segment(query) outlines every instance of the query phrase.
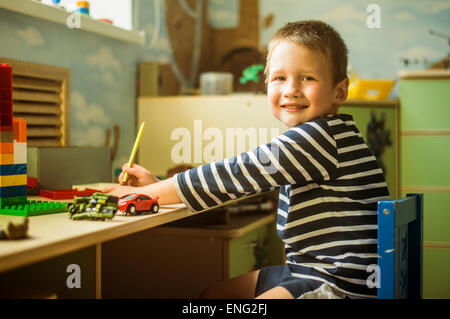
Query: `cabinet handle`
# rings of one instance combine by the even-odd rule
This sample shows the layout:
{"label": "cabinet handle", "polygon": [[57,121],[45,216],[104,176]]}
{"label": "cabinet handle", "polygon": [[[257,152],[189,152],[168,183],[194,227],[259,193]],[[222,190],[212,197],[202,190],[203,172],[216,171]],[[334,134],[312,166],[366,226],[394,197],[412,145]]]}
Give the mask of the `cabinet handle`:
{"label": "cabinet handle", "polygon": [[254,248],[259,246],[259,243],[256,241],[248,243],[247,243],[243,245],[245,249],[246,248]]}

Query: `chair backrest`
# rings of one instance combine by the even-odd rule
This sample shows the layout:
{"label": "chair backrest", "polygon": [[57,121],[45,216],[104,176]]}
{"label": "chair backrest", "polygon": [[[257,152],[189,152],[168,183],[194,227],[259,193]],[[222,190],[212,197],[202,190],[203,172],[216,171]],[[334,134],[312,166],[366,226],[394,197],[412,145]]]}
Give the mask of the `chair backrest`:
{"label": "chair backrest", "polygon": [[423,242],[423,194],[407,194],[406,198],[390,201],[379,201],[378,206],[378,267],[379,277],[378,299],[409,298],[418,299],[422,298]]}

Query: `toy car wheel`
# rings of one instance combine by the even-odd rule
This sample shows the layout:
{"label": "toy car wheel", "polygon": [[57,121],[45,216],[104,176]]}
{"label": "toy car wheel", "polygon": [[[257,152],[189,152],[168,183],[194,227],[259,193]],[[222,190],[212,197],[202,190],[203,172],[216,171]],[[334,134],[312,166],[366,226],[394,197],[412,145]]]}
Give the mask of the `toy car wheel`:
{"label": "toy car wheel", "polygon": [[129,205],[127,208],[127,213],[131,215],[135,215],[136,213],[136,209],[134,205]]}
{"label": "toy car wheel", "polygon": [[151,213],[154,214],[158,213],[159,209],[159,205],[155,203],[151,206]]}

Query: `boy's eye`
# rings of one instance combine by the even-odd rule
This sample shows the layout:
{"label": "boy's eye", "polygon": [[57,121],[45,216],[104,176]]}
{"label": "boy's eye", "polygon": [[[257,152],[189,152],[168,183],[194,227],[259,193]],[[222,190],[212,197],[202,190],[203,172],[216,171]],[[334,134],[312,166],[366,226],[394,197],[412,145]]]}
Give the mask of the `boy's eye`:
{"label": "boy's eye", "polygon": [[273,79],[277,81],[283,81],[287,79],[283,76],[277,76]]}
{"label": "boy's eye", "polygon": [[314,80],[312,77],[308,76],[304,76],[300,79],[303,81],[310,81]]}

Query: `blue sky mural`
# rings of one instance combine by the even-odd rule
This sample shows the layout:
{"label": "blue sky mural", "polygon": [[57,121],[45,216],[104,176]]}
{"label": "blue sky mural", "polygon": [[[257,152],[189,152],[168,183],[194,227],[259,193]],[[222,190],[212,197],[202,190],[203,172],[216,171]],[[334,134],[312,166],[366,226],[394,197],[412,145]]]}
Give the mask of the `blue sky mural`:
{"label": "blue sky mural", "polygon": [[[408,66],[411,68],[422,69],[429,65],[422,63],[424,58],[431,63],[436,61],[447,55],[450,49],[448,43],[445,39],[430,35],[428,30],[435,30],[450,36],[450,0],[422,0],[418,1],[402,0],[391,1],[387,0],[370,1],[352,0],[341,1],[329,0],[317,0],[313,2],[302,0],[260,0],[260,16],[264,17],[270,14],[274,14],[274,23],[269,29],[261,29],[261,46],[267,44],[276,30],[287,22],[292,21],[310,19],[319,19],[331,24],[340,32],[346,42],[349,49],[349,61],[360,78],[392,78],[396,77],[398,70],[406,68],[400,58],[418,59],[420,63]],[[366,8],[371,4],[377,4],[380,9],[380,28],[367,28],[366,20],[369,15]]]}

